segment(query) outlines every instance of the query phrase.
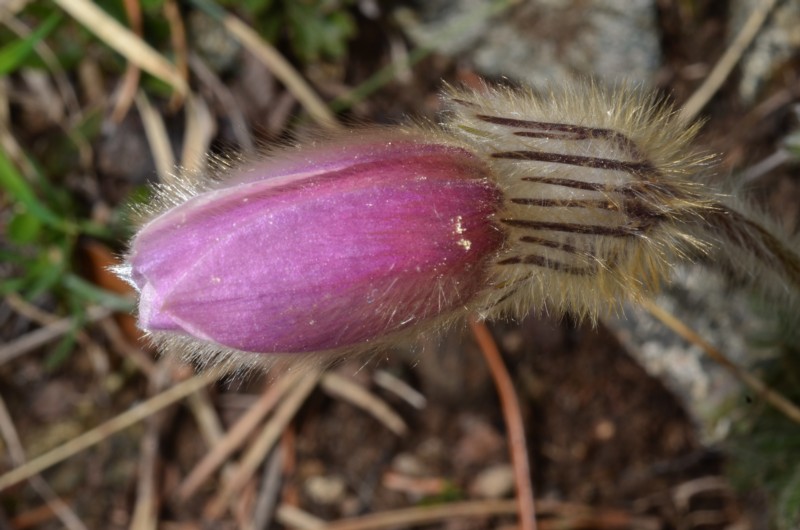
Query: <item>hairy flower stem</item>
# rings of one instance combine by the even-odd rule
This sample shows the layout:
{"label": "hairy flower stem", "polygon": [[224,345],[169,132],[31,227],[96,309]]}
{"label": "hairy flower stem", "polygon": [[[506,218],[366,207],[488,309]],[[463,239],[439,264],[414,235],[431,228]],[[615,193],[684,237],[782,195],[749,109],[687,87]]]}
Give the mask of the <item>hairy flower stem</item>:
{"label": "hairy flower stem", "polygon": [[[496,261],[505,293],[495,302],[501,310],[516,314],[534,305],[591,318],[624,299],[644,300],[670,278],[672,266],[688,261],[703,261],[726,272],[731,279],[755,286],[769,295],[800,295],[800,260],[792,242],[745,204],[735,204],[702,178],[713,165],[713,157],[696,152],[692,146],[697,127],[687,127],[662,103],[647,95],[623,90],[612,92],[589,85],[544,97],[501,89],[487,89],[487,93],[453,92],[449,98],[453,115],[447,125],[478,147],[492,161],[491,168],[500,175],[507,198],[499,219],[509,233],[509,252]],[[529,297],[535,300],[529,303],[519,302]]]}
{"label": "hairy flower stem", "polygon": [[707,238],[716,242],[718,252],[714,253],[713,258],[721,260],[714,263],[717,267],[721,267],[734,278],[752,283],[764,290],[777,295],[789,295],[796,299],[800,294],[800,256],[790,243],[779,237],[779,231],[767,227],[762,220],[758,219],[756,214],[744,213],[728,205],[719,203],[713,205],[710,211],[706,212],[704,230],[707,234]]}

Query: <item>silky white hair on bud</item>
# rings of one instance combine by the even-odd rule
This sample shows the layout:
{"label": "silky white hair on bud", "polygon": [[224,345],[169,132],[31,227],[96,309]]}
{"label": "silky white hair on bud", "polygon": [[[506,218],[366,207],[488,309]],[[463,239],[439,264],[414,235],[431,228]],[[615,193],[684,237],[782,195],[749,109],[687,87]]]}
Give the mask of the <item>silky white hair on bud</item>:
{"label": "silky white hair on bud", "polygon": [[748,284],[795,305],[800,287],[800,244],[735,192],[723,193],[708,182],[716,158],[693,147],[700,124],[684,124],[672,106],[651,92],[624,86],[611,89],[586,81],[537,93],[530,90],[488,86],[479,91],[449,88],[444,97],[450,111],[442,125],[474,146],[491,162],[494,175],[505,195],[504,211],[498,217],[509,233],[505,253],[496,261],[495,284],[500,296],[483,314],[489,318],[499,312],[519,317],[537,308],[559,316],[567,313],[593,320],[629,299],[634,301],[653,294],[670,278],[672,266],[687,261],[699,261],[723,269],[734,283]]}
{"label": "silky white hair on bud", "polygon": [[671,106],[647,91],[625,87],[608,89],[587,81],[541,94],[525,89],[487,87],[482,91],[449,89],[444,97],[450,110],[443,126],[473,145],[489,162],[506,198],[498,219],[509,235],[505,252],[496,262],[493,285],[497,290],[494,306],[486,311],[486,317],[498,312],[520,317],[536,307],[556,315],[570,314],[593,320],[604,311],[617,308],[622,301],[651,295],[668,278],[674,262],[708,251],[708,243],[677,227],[683,221],[702,222],[703,215],[717,199],[695,177],[707,169],[713,157],[691,149],[699,126],[683,126]]}

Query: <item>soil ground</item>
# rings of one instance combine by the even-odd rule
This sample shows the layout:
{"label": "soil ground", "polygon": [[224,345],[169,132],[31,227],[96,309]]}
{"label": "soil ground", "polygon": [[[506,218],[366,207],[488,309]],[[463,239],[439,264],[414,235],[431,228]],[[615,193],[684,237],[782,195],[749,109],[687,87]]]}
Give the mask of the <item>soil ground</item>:
{"label": "soil ground", "polygon": [[[766,515],[760,491],[735,491],[725,474],[727,455],[700,443],[696,428],[676,398],[631,359],[615,335],[601,323],[595,326],[532,316],[521,322],[501,322],[491,325],[521,399],[536,494],[545,507],[542,528],[724,529],[765,527]],[[307,399],[280,439],[279,485],[273,500],[329,521],[393,509],[491,497],[512,498],[506,437],[496,391],[480,354],[465,327],[417,348],[387,353],[386,358],[338,367],[334,372],[369,389],[397,411],[410,428],[405,436],[397,436],[366,412],[318,388]],[[136,512],[153,513],[155,527],[167,529],[241,528],[267,487],[260,470],[241,492],[229,511],[209,516],[223,480],[217,472],[187,500],[177,500],[173,492],[209,449],[197,419],[196,404],[173,406],[153,418],[114,435],[43,473],[48,485],[76,512],[88,529],[146,527]],[[33,457],[105,421],[189,375],[187,369],[170,365],[145,374],[148,362],[131,362],[130,348],[153,360],[153,352],[119,336],[119,325],[90,325],[68,360],[55,369],[46,368],[47,346],[0,366],[0,392],[28,457]],[[732,78],[704,111],[708,121],[700,140],[715,152],[723,153],[721,174],[746,168],[772,153],[777,142],[796,124],[790,105],[800,94],[800,70],[789,64],[772,78],[757,104],[740,103]],[[665,59],[657,84],[680,104],[698,85],[697,71],[707,72],[725,48],[727,1],[699,2],[691,14],[685,2],[659,1],[659,22]],[[84,197],[88,207],[115,208],[136,185],[153,173],[138,117],[132,114],[116,128],[114,140],[97,140],[94,171],[71,176],[66,184]],[[390,83],[348,112],[348,120],[387,123],[412,115],[434,116],[442,81],[473,83],[478,74],[456,59],[433,54],[414,67],[411,78]],[[361,82],[389,60],[387,34],[398,32],[387,19],[370,20],[359,15],[357,39],[331,82],[323,68],[310,68],[309,76],[328,99]],[[286,92],[246,57],[244,67],[225,81],[244,111],[273,121],[254,123],[264,143],[285,138],[291,113],[277,116]],[[59,528],[63,523],[30,484],[24,483],[0,493],[0,529]],[[258,398],[268,377],[252,375],[242,381],[217,383],[204,395],[226,432]],[[788,226],[797,226],[800,180],[792,169],[778,169],[759,181],[754,195]],[[427,403],[419,410],[374,382],[376,371],[387,372],[419,391]],[[425,528],[467,529],[514,528],[514,516],[455,518]],[[5,305],[0,333],[6,342],[34,331],[40,324]],[[14,133],[35,152],[50,137],[20,118]],[[215,108],[221,127],[215,148],[236,143],[229,121]],[[265,81],[274,88],[266,100],[248,100],[249,84]],[[46,311],[57,312],[58,302],[47,297],[33,302]],[[288,515],[280,511],[265,528],[279,528]],[[0,455],[0,472],[12,468],[9,458]],[[168,116],[167,101],[158,103]]]}

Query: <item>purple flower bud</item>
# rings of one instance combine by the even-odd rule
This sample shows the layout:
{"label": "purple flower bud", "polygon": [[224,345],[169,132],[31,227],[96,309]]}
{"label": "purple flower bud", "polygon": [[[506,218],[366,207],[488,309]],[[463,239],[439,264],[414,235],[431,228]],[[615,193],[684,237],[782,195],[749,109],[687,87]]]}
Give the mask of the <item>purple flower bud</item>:
{"label": "purple flower bud", "polygon": [[[158,340],[166,338],[204,364],[238,352],[285,353],[363,351],[399,338],[399,331],[420,332],[473,311],[480,317],[523,316],[533,309],[594,319],[623,301],[650,297],[669,276],[673,265],[694,256],[708,256],[722,241],[740,248],[757,248],[761,259],[724,261],[739,270],[765,261],[780,265],[777,277],[796,283],[796,256],[754,222],[737,232],[731,220],[745,218],[727,206],[715,192],[693,180],[708,164],[708,157],[691,149],[697,128],[687,125],[654,95],[623,87],[609,91],[592,83],[580,83],[539,95],[525,89],[450,90],[444,97],[449,110],[439,127],[374,129],[343,133],[340,140],[321,140],[297,150],[281,150],[265,161],[243,165],[201,192],[160,193],[159,202],[172,206],[145,225],[133,241],[128,264],[120,272],[141,290],[140,324]],[[245,365],[258,356],[234,357]]]}
{"label": "purple flower bud", "polygon": [[489,263],[503,243],[504,235],[492,221],[502,201],[483,161],[455,144],[413,137],[406,132],[366,131],[336,143],[295,152],[286,151],[257,164],[242,166],[216,189],[202,193],[160,215],[145,225],[134,239],[129,257],[131,279],[140,291],[140,327],[151,332],[173,332],[244,352],[277,353],[313,352],[358,346],[413,325],[440,320],[469,307],[474,295],[486,287]]}

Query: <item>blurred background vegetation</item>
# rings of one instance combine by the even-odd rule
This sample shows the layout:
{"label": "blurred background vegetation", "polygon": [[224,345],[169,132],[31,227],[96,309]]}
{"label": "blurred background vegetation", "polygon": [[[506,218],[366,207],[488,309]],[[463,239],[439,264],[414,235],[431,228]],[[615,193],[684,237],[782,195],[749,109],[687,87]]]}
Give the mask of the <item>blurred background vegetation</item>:
{"label": "blurred background vegetation", "polygon": [[[0,297],[0,337],[0,398],[5,400],[0,413],[0,475],[168,387],[155,374],[164,368],[170,385],[188,377],[185,370],[155,360],[128,314],[134,309],[133,293],[107,270],[117,262],[133,229],[129,213],[147,199],[149,183],[172,179],[174,165],[202,171],[207,153],[250,152],[260,144],[286,140],[294,130],[335,126],[332,108],[346,121],[396,121],[409,114],[435,116],[440,80],[477,85],[479,74],[465,60],[450,56],[437,45],[501,17],[524,16],[524,2],[486,2],[426,41],[408,37],[434,7],[421,8],[419,3],[363,0],[71,0],[39,1],[9,0],[0,5]],[[143,427],[94,455],[101,464],[86,469],[105,478],[88,478],[69,466],[46,476],[52,490],[19,486],[0,493],[0,528],[59,527],[85,528],[148,527],[148,523],[202,513],[203,500],[162,510],[141,504],[142,453],[137,447],[152,427]],[[768,81],[759,101],[746,102],[730,87],[709,107],[704,141],[728,154],[726,171],[747,173],[747,180],[768,182],[756,193],[769,210],[780,197],[799,197],[800,135],[797,124],[800,53],[795,52]],[[736,486],[736,510],[725,504],[729,524],[742,523],[741,528],[800,528],[800,427],[744,391],[730,408],[730,435],[713,449],[723,454],[726,479]],[[684,100],[698,82],[697,63],[712,64],[725,44],[727,1],[664,1],[656,11],[664,60],[652,83]],[[776,329],[767,337],[750,337],[754,344],[769,343],[779,354],[751,368],[789,399],[800,403],[800,342],[797,331],[769,313]],[[157,432],[176,439],[160,456],[186,467],[179,450],[192,435],[159,425]],[[626,508],[635,504],[627,496],[561,492],[566,499],[590,503],[610,499]],[[691,526],[675,512],[672,519],[660,512],[653,528],[716,528],[713,523]],[[427,503],[463,498],[468,494],[449,483]],[[799,204],[790,202],[774,208],[778,218],[798,220]],[[55,507],[60,496],[81,516],[83,524]],[[343,511],[320,507],[318,515],[340,516]],[[242,526],[233,515],[220,528]],[[50,516],[37,513],[43,496]],[[198,459],[205,449],[186,450]],[[107,493],[109,502],[91,502]]]}

